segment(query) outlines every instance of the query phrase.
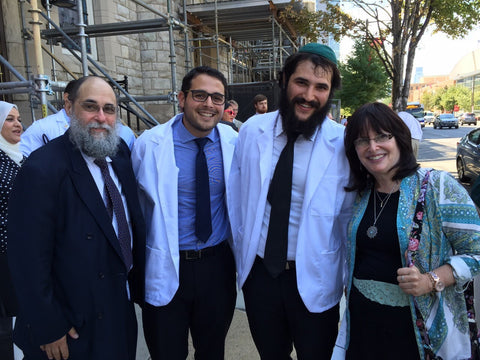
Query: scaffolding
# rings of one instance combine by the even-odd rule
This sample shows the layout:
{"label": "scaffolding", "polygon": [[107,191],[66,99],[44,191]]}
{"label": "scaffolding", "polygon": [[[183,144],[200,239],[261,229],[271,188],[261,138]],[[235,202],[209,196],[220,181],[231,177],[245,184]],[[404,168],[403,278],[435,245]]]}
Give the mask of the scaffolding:
{"label": "scaffolding", "polygon": [[[28,93],[32,118],[35,121],[34,108],[40,103],[42,117],[56,110],[52,103],[60,102],[61,96],[56,95],[54,101],[49,101],[47,96],[56,94],[53,90],[62,91],[67,81],[57,81],[57,66],[74,78],[78,76],[54,54],[54,45],[63,44],[80,64],[83,75],[93,74],[105,77],[120,95],[120,105],[128,113],[128,126],[131,113],[148,128],[159,123],[141,104],[148,102],[164,102],[172,105],[173,114],[177,114],[177,62],[176,47],[184,48],[184,74],[195,65],[209,65],[225,73],[228,83],[241,83],[270,80],[275,80],[285,58],[295,51],[300,40],[293,28],[280,19],[279,11],[290,4],[290,0],[267,1],[263,0],[198,1],[194,0],[184,0],[179,3],[166,0],[166,14],[140,0],[129,0],[153,15],[151,19],[87,25],[84,21],[82,0],[70,0],[76,7],[78,22],[73,26],[61,27],[51,19],[51,10],[56,0],[43,0],[46,12],[40,8],[36,0],[19,0],[19,13],[21,17],[26,73],[25,78],[0,53],[0,63],[18,80],[0,83],[0,94]],[[117,81],[105,71],[104,67],[89,55],[85,44],[88,38],[145,33],[151,32],[168,32],[171,85],[168,95],[148,96],[132,96],[128,91],[128,80]],[[31,71],[27,42],[32,40],[34,44],[35,71]],[[45,73],[42,52],[51,58],[51,78]],[[31,14],[30,29],[26,20],[26,11]],[[41,29],[42,21],[46,22],[47,28]]]}

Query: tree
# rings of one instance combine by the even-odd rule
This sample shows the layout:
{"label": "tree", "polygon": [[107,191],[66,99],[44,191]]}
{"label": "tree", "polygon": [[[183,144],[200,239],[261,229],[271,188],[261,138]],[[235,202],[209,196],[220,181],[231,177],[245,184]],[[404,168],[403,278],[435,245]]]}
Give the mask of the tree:
{"label": "tree", "polygon": [[472,94],[470,89],[463,86],[451,86],[449,87],[445,87],[433,92],[424,92],[422,96],[422,101],[424,105],[425,109],[439,108],[443,111],[449,112],[453,112],[455,104],[457,105],[462,109],[471,109],[471,98]]}
{"label": "tree", "polygon": [[424,106],[425,111],[426,110],[430,110],[434,109],[435,105],[436,105],[436,101],[434,93],[430,91],[427,91],[422,94],[422,96],[421,101]]}
{"label": "tree", "polygon": [[342,75],[342,89],[335,95],[341,99],[342,106],[346,113],[353,113],[355,109],[365,103],[375,101],[389,95],[391,90],[391,83],[380,60],[373,49],[370,44],[364,41],[356,41],[354,45],[354,51],[344,64],[340,63],[339,68]]}
{"label": "tree", "polygon": [[471,109],[471,91],[465,87],[461,86],[452,86],[447,89],[441,96],[440,100],[440,104],[446,112],[453,112],[455,104],[457,105],[462,109]]}
{"label": "tree", "polygon": [[349,34],[357,25],[350,15],[343,12],[338,4],[334,4],[327,1],[325,7],[325,11],[312,11],[306,7],[300,0],[291,0],[291,3],[278,13],[281,21],[285,20],[291,23],[297,33],[309,42],[315,42],[320,39],[326,41],[331,33],[335,41],[340,41],[341,38]]}
{"label": "tree", "polygon": [[[323,16],[324,22],[311,23],[310,26],[329,33],[342,36],[347,33],[354,37],[367,39],[373,46],[385,69],[392,82],[392,107],[398,111],[406,108],[416,50],[427,28],[431,27],[434,32],[442,32],[455,39],[464,36],[476,26],[480,17],[480,0],[427,0],[380,0],[376,1],[366,0],[351,0],[347,3],[354,7],[348,11],[356,11],[360,13],[357,18],[345,16],[333,15],[342,12],[339,5],[329,5],[329,0],[318,0],[319,3],[323,3],[326,10],[319,11]],[[332,13],[331,21],[328,13]]]}

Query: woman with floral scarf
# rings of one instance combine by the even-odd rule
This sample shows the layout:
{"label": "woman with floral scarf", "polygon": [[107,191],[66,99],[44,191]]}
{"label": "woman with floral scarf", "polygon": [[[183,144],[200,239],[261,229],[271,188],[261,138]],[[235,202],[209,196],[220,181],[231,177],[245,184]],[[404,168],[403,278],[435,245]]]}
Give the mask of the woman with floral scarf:
{"label": "woman with floral scarf", "polygon": [[[420,169],[412,150],[410,131],[396,113],[385,104],[371,103],[362,106],[354,113],[346,128],[345,143],[346,152],[352,171],[351,191],[358,192],[348,232],[348,248],[347,308],[334,355],[344,350],[346,359],[426,359],[428,354],[447,360],[470,358],[469,328],[463,291],[480,269],[480,221],[475,207],[465,189],[448,172]],[[416,208],[420,194],[424,201],[423,212]],[[428,334],[429,346],[425,346],[421,338]],[[415,256],[413,264],[409,255],[414,252]],[[423,323],[417,319],[417,307]]]}

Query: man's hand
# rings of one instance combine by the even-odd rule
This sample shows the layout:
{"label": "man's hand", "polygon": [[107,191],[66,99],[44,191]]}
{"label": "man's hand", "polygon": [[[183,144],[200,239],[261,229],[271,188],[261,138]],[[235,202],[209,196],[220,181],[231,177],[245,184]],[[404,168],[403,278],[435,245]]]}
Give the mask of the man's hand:
{"label": "man's hand", "polygon": [[[61,338],[51,343],[40,346],[41,350],[45,352],[49,360],[65,360],[69,358],[69,352],[68,348],[66,335]],[[79,339],[79,335],[73,327],[69,330],[68,334],[71,338],[75,339]]]}

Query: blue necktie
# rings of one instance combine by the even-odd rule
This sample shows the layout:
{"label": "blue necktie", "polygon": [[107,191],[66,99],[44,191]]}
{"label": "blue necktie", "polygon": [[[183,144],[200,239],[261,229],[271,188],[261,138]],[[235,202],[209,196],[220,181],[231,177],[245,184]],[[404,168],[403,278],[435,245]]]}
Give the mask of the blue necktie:
{"label": "blue necktie", "polygon": [[205,137],[203,138],[196,138],[195,141],[198,147],[198,152],[196,158],[196,210],[195,233],[198,239],[203,242],[206,242],[209,238],[212,232],[211,213],[209,179],[209,174],[204,148],[209,139]]}
{"label": "blue necktie", "polygon": [[292,177],[294,153],[294,145],[298,134],[289,138],[286,145],[280,154],[268,192],[267,199],[271,205],[270,219],[265,247],[264,258],[264,264],[269,273],[275,278],[285,270],[287,258],[288,244],[288,232],[290,211],[292,184]]}
{"label": "blue necktie", "polygon": [[114,214],[116,218],[118,227],[118,233],[117,237],[119,242],[124,262],[128,270],[131,269],[133,261],[132,259],[131,242],[130,234],[125,212],[124,205],[119,191],[110,175],[107,163],[105,159],[95,159],[94,162],[100,169],[104,181],[107,204],[107,209],[111,218]]}

